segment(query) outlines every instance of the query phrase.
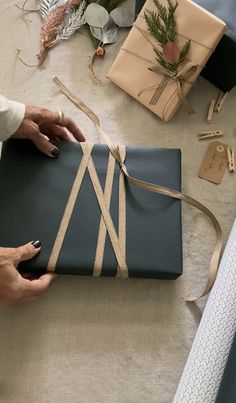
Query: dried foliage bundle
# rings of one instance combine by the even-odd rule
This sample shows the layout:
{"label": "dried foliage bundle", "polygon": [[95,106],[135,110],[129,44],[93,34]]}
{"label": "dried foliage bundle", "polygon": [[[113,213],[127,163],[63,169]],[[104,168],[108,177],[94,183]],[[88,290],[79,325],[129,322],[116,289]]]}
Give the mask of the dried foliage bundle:
{"label": "dried foliage bundle", "polygon": [[86,4],[84,0],[70,0],[66,1],[54,0],[42,0],[40,4],[40,12],[43,19],[43,22],[41,30],[41,49],[38,55],[39,63],[41,64],[45,57],[47,50],[60,40],[67,39],[79,28],[86,23],[83,17],[83,14]]}

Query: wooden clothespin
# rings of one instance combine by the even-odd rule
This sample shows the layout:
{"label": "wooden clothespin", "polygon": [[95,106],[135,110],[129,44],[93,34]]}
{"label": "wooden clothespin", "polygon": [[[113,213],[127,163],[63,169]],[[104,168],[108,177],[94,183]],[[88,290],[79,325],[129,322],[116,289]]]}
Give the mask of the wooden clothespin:
{"label": "wooden clothespin", "polygon": [[227,148],[227,152],[228,164],[229,170],[230,172],[234,172],[235,170],[235,163],[234,152],[234,148],[231,150],[228,146]]}
{"label": "wooden clothespin", "polygon": [[207,118],[207,123],[210,123],[212,120],[215,106],[216,102],[215,100],[211,100],[208,111]]}
{"label": "wooden clothespin", "polygon": [[199,140],[201,140],[211,138],[223,136],[224,134],[223,130],[213,130],[211,131],[201,132],[198,134]]}
{"label": "wooden clothespin", "polygon": [[221,91],[215,104],[214,111],[215,112],[220,112],[221,109],[226,98],[228,94],[228,92],[224,93],[225,92]]}

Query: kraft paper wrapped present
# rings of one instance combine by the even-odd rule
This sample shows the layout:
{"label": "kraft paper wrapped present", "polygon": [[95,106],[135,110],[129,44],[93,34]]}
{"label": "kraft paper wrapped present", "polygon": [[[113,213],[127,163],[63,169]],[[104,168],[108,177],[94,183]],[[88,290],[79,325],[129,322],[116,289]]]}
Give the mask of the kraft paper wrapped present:
{"label": "kraft paper wrapped present", "polygon": [[[42,251],[33,260],[23,263],[20,270],[25,271],[42,272],[46,270],[55,271],[60,274],[92,275],[96,273],[105,276],[117,276],[117,261],[111,241],[102,223],[101,212],[87,167],[84,174],[80,170],[83,166],[82,147],[91,147],[85,143],[63,143],[57,144],[60,149],[60,155],[58,159],[47,158],[38,151],[31,142],[20,140],[11,140],[3,144],[2,156],[0,162],[0,181],[1,185],[0,204],[0,246],[15,247],[38,238],[42,244]],[[141,277],[175,279],[182,273],[182,241],[181,218],[181,201],[170,197],[136,188],[128,182],[121,183],[125,188],[122,202],[119,191],[121,172],[119,165],[109,151],[107,145],[97,144],[92,147],[92,158],[108,205],[115,228],[120,238],[130,277]],[[168,149],[127,147],[125,163],[130,174],[137,178],[171,188],[179,191],[181,187],[181,154],[179,149]],[[57,243],[59,230],[63,230],[62,242]],[[76,189],[73,206],[71,198]],[[57,258],[55,261],[55,245],[57,245]],[[81,181],[80,189],[76,188],[78,181]],[[120,208],[123,204],[123,211],[120,215]],[[52,258],[55,266],[52,270]]]}
{"label": "kraft paper wrapped present", "polygon": [[[167,84],[155,104],[150,104],[152,98],[155,91],[163,80],[163,74],[156,72],[150,71],[149,68],[157,65],[155,58],[154,46],[160,50],[158,43],[148,31],[144,16],[145,10],[156,11],[156,8],[152,0],[147,0],[133,27],[130,32],[108,74],[108,78],[125,91],[165,121],[169,121],[174,115],[176,111],[181,104],[220,40],[226,28],[225,23],[190,0],[179,0],[175,15],[176,20],[177,36],[176,44],[181,49],[188,39],[192,42],[186,59],[181,65],[178,74],[179,80],[173,79],[169,79]],[[160,3],[167,8],[167,0],[161,0]],[[181,96],[179,95],[178,85],[182,87]]]}
{"label": "kraft paper wrapped present", "polygon": [[213,0],[195,0],[198,4],[223,20],[226,24],[228,28],[205,67],[202,71],[202,75],[221,90],[224,92],[230,91],[236,84],[236,4],[235,0],[226,0],[228,1],[220,0],[217,1]]}

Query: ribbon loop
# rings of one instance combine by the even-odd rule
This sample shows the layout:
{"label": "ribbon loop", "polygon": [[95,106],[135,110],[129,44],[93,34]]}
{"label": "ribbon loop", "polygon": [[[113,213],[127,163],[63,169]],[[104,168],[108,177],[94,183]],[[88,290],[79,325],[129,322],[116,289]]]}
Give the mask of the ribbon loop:
{"label": "ribbon loop", "polygon": [[149,68],[152,72],[160,74],[164,76],[159,84],[154,85],[149,87],[146,87],[139,92],[138,97],[144,92],[149,91],[155,89],[155,91],[149,102],[150,105],[156,105],[160,97],[167,86],[171,82],[176,82],[176,88],[179,99],[181,103],[184,103],[189,114],[194,113],[194,111],[187,100],[183,92],[182,85],[183,82],[197,71],[198,66],[190,61],[180,68],[179,71],[173,72],[167,69],[162,66],[156,65]]}

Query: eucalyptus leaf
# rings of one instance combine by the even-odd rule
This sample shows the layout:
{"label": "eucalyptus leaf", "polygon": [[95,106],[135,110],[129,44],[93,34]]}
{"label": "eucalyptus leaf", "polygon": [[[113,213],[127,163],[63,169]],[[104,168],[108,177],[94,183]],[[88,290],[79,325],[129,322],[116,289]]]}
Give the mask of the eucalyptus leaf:
{"label": "eucalyptus leaf", "polygon": [[114,43],[117,41],[118,31],[117,27],[116,29],[112,29],[108,30],[107,31],[103,33],[103,43],[104,45]]}
{"label": "eucalyptus leaf", "polygon": [[98,28],[90,26],[90,28],[89,26],[91,32],[93,36],[101,42],[102,42],[103,33],[102,32],[102,28]]}
{"label": "eucalyptus leaf", "polygon": [[120,27],[131,27],[134,21],[134,13],[126,9],[128,8],[120,6],[111,11],[110,15],[115,23],[117,25]]}
{"label": "eucalyptus leaf", "polygon": [[109,14],[105,8],[95,3],[90,3],[87,7],[84,13],[84,17],[87,23],[90,27],[102,28],[108,23],[109,19]]}
{"label": "eucalyptus leaf", "polygon": [[94,37],[100,41],[103,45],[116,42],[117,41],[118,29],[118,28],[110,16],[109,19],[107,23],[103,28],[93,27],[90,26],[90,30]]}
{"label": "eucalyptus leaf", "polygon": [[107,23],[103,28],[103,45],[116,42],[117,38],[118,30],[118,28],[111,17],[109,15],[109,19]]}

